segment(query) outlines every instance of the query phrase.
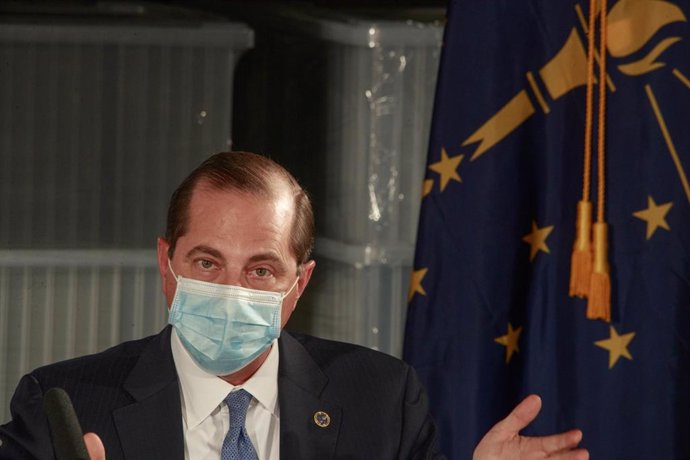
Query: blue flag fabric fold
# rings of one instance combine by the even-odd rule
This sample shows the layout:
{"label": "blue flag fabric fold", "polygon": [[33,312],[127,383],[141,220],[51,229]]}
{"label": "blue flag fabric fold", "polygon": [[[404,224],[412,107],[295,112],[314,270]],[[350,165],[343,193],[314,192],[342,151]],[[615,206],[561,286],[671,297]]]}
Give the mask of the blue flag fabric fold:
{"label": "blue flag fabric fold", "polygon": [[[525,0],[461,1],[450,2],[438,83],[414,267],[410,287],[404,356],[418,371],[429,392],[431,410],[439,426],[443,451],[452,459],[467,459],[483,434],[527,394],[539,393],[544,401],[541,414],[522,434],[545,435],[578,427],[584,431],[583,445],[595,459],[690,459],[690,159],[690,0],[621,0],[608,2],[605,218],[609,226],[609,255],[612,285],[611,323],[586,319],[587,300],[568,296],[571,251],[573,247],[577,203],[582,197],[588,2]],[[596,209],[596,147],[591,198]]]}

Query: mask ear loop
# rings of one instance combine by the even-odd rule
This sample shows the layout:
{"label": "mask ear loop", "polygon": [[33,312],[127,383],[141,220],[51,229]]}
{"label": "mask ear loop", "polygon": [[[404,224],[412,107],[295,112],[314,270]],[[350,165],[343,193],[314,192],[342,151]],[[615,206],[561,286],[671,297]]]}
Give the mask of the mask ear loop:
{"label": "mask ear loop", "polygon": [[175,273],[171,265],[171,261],[168,257],[168,266],[174,278],[177,282],[179,282],[179,278],[178,277]]}
{"label": "mask ear loop", "polygon": [[295,281],[288,291],[286,291],[282,296],[282,300],[284,300],[291,292],[295,287],[297,284],[299,280],[299,277],[297,277]]}

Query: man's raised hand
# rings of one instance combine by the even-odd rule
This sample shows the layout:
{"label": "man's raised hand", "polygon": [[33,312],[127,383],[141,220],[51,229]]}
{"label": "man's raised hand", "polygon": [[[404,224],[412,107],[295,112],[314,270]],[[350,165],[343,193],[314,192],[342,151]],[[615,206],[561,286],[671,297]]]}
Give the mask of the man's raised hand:
{"label": "man's raised hand", "polygon": [[474,460],[526,460],[547,459],[570,460],[589,460],[588,450],[577,447],[582,438],[582,432],[578,430],[572,430],[562,433],[546,436],[532,437],[522,436],[518,433],[535,419],[541,408],[541,398],[536,395],[530,395],[517,405],[509,415],[491,428],[476,447],[473,457]]}

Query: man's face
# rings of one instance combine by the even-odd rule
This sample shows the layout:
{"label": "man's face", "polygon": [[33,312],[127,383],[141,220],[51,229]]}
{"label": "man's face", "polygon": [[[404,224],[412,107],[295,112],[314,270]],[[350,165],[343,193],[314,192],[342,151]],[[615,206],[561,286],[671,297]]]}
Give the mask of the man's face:
{"label": "man's face", "polygon": [[[276,199],[267,199],[232,190],[216,190],[201,183],[196,186],[190,201],[186,233],[178,238],[171,264],[176,275],[197,280],[276,292],[284,292],[290,289],[298,278],[296,258],[290,248],[290,234],[294,211],[293,201],[286,188]],[[296,302],[308,283],[315,264],[311,260],[301,268],[296,286],[284,300],[281,315],[281,328],[285,325],[296,306]],[[168,266],[168,241],[159,238],[158,245],[158,262],[165,296],[170,309],[176,288],[176,281]]]}

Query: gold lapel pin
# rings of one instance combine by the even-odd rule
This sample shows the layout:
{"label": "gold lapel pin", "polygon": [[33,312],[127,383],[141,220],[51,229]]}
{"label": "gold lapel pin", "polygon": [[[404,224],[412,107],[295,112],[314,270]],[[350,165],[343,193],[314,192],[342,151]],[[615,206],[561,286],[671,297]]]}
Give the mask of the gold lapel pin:
{"label": "gold lapel pin", "polygon": [[318,411],[316,412],[315,412],[313,417],[314,423],[318,426],[322,428],[325,428],[329,426],[331,421],[330,415],[323,411]]}

